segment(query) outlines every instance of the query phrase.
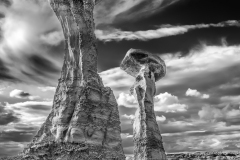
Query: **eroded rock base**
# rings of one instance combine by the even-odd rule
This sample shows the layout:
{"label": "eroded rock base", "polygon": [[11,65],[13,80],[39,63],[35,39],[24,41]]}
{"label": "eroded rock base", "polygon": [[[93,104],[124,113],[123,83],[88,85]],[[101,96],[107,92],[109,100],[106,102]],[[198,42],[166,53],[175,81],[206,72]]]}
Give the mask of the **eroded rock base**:
{"label": "eroded rock base", "polygon": [[[150,114],[148,113],[152,110],[150,109],[153,107],[149,106],[148,105],[149,109],[145,109],[141,111],[137,109],[136,115],[135,113],[136,118],[134,122],[134,129],[135,127],[134,134],[134,144],[135,148],[134,153],[134,159],[137,160],[165,160],[167,159],[165,153],[162,142],[162,138],[159,131],[157,122],[156,122],[154,113]],[[150,110],[149,112],[145,110]],[[140,130],[137,129],[140,128]]]}
{"label": "eroded rock base", "polygon": [[[122,142],[120,134],[121,132],[117,103],[112,91],[109,87],[104,87],[100,82],[100,85],[94,85],[94,83],[82,85],[81,83],[65,81],[60,80],[55,96],[52,110],[47,119],[29,145],[24,151],[24,159],[28,160],[32,159],[51,160],[83,160],[87,159],[92,160],[96,159],[103,160],[124,160],[125,157],[121,143]],[[98,76],[95,77],[101,82]]]}
{"label": "eroded rock base", "polygon": [[[135,119],[135,125],[141,125],[142,131],[142,133],[138,134],[135,130],[134,143],[135,148],[134,152],[134,156],[135,160],[166,160],[166,157],[164,149],[162,143],[162,138],[160,134],[159,133],[158,126],[154,119],[149,118],[145,119]],[[141,123],[139,122],[142,121]]]}
{"label": "eroded rock base", "polygon": [[27,160],[125,160],[125,156],[123,155],[120,156],[118,152],[116,151],[121,150],[121,145],[116,146],[112,148],[104,147],[100,145],[99,146],[81,143],[62,143],[48,142],[50,143],[41,144],[33,146],[27,150],[25,151],[29,154],[25,154],[22,158],[22,159]]}

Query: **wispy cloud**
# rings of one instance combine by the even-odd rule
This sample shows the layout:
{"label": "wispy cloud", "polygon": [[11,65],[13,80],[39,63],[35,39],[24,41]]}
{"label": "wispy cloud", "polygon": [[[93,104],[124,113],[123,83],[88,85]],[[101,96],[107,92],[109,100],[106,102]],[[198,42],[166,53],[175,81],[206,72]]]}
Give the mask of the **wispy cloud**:
{"label": "wispy cloud", "polygon": [[[236,72],[240,66],[240,57],[239,59],[240,46],[236,45],[230,46],[224,44],[221,46],[214,46],[202,44],[193,49],[185,56],[182,56],[181,53],[175,55],[171,54],[159,55],[164,59],[166,63],[167,69],[167,73],[165,77],[156,83],[158,93],[163,91],[171,94],[178,97],[181,101],[182,98],[188,98],[185,95],[188,88],[192,90],[196,90],[196,95],[200,96],[199,101],[203,99],[210,100],[214,100],[215,104],[222,96],[222,100],[228,102],[228,103],[233,100],[235,102],[239,99],[230,94],[236,94],[236,91],[231,92],[229,91],[238,89],[236,85],[230,87],[221,87],[230,84],[228,83],[234,84],[238,83],[239,72]],[[103,72],[99,74],[102,78],[105,85],[111,87],[117,97],[119,96],[119,100],[122,98],[124,99],[125,94],[129,93],[129,88],[133,85],[134,79],[133,77],[127,74],[119,68],[114,68]],[[132,103],[129,104],[129,101],[119,101],[120,104],[124,104],[124,102],[127,107],[131,107]],[[120,96],[118,95],[123,92],[124,93]],[[201,92],[197,91],[201,89]]]}
{"label": "wispy cloud", "polygon": [[[236,45],[232,46],[224,46],[226,45],[218,46],[211,46],[203,44],[195,48],[192,49],[187,56],[183,56],[180,54],[174,54],[176,55],[168,54],[162,57],[164,58],[168,68],[168,72],[166,77],[161,80],[161,86],[168,85],[172,85],[181,84],[187,87],[185,91],[186,93],[187,88],[196,88],[200,86],[204,87],[203,83],[209,86],[210,84],[216,86],[220,84],[227,83],[232,79],[236,78],[238,75],[236,71],[231,69],[233,67],[239,67],[240,57],[239,59],[240,46]],[[220,74],[223,72],[229,75]],[[218,77],[219,81],[216,80],[216,77]],[[190,83],[194,81],[194,84]]]}
{"label": "wispy cloud", "polygon": [[56,89],[56,87],[53,87],[48,86],[44,87],[39,87],[37,88],[44,92],[49,91],[55,91]]}
{"label": "wispy cloud", "polygon": [[107,24],[112,23],[115,18],[118,14],[122,13],[128,10],[134,6],[142,2],[144,0],[120,0],[116,1],[108,0],[104,0],[106,1],[102,1],[96,6],[95,11],[95,21],[96,25],[103,23],[103,24]]}
{"label": "wispy cloud", "polygon": [[21,121],[21,123],[23,123],[31,125],[40,126],[46,118],[46,117],[51,109],[53,103],[51,102],[53,101],[24,101],[26,102],[21,102],[10,104],[8,103],[4,106],[10,110],[14,111],[17,115],[18,114]]}
{"label": "wispy cloud", "polygon": [[[19,81],[25,82],[46,84],[52,87],[59,76],[62,65],[63,52],[64,52],[63,48],[61,44],[62,34],[61,27],[56,17],[50,8],[48,3],[44,3],[39,1],[30,1],[22,0],[20,1],[14,0],[12,5],[5,11],[4,16],[5,14],[4,21],[0,22],[1,27],[2,39],[0,43],[0,52],[2,64],[0,61],[0,79],[16,79]],[[97,36],[101,41],[130,39],[148,40],[159,37],[185,33],[191,29],[211,27],[238,26],[238,21],[228,21],[216,24],[201,24],[197,25],[175,26],[168,25],[162,26],[159,29],[155,30],[132,32],[128,32],[120,31],[119,34],[114,29],[108,31],[96,30]],[[121,78],[113,81],[106,82],[111,86],[115,85],[114,88],[116,94],[117,90],[115,88],[120,88],[119,86],[126,84],[125,77]],[[132,1],[130,2],[124,1],[124,3],[130,3],[134,6],[141,2],[139,1]],[[131,83],[130,82],[128,87],[122,88],[123,90],[130,87]],[[114,4],[119,2],[110,2]],[[128,79],[132,78],[127,75]],[[120,73],[118,77],[122,77]],[[128,6],[126,10],[129,10]],[[153,3],[158,2],[152,1]]]}
{"label": "wispy cloud", "polygon": [[111,24],[115,22],[126,20],[136,20],[140,18],[146,17],[160,11],[161,10],[166,7],[173,4],[180,0],[147,0],[149,1],[141,0],[104,0],[99,3],[96,7],[94,17],[95,15],[95,22],[97,26],[101,26],[101,24]]}
{"label": "wispy cloud", "polygon": [[222,22],[214,24],[206,24],[186,25],[182,25],[177,26],[167,25],[163,25],[159,28],[155,30],[137,31],[134,32],[130,31],[123,31],[118,29],[102,30],[96,30],[95,32],[97,36],[98,39],[105,42],[112,41],[119,41],[126,40],[130,41],[132,40],[147,41],[152,39],[156,39],[164,37],[173,36],[183,34],[189,32],[190,30],[207,28],[214,27],[226,27],[231,26],[240,27],[240,25],[239,21],[234,20],[230,20],[228,21]]}
{"label": "wispy cloud", "polygon": [[[7,80],[12,80],[34,84],[45,84],[53,87],[55,81],[58,79],[61,70],[64,50],[62,28],[56,16],[51,9],[47,0],[36,0],[32,1],[26,0],[11,0],[11,4],[9,0],[1,1],[0,10],[0,54],[1,58],[0,63],[0,79]],[[100,26],[112,24],[117,18],[121,14],[131,11],[131,18],[136,19],[141,15],[146,15],[151,14],[156,11],[155,9],[163,6],[170,5],[177,0],[167,0],[168,3],[162,3],[167,1],[165,0],[149,0],[147,4],[145,0],[118,0],[114,1],[110,0],[104,0],[97,5],[95,11],[95,19],[96,25],[101,24]],[[132,12],[133,8],[134,12]]]}
{"label": "wispy cloud", "polygon": [[[58,53],[52,49],[61,43],[63,39],[62,30],[56,17],[51,10],[47,1],[41,1],[13,0],[11,5],[6,8],[3,11],[4,16],[0,23],[0,33],[1,37],[0,48],[1,62],[6,71],[4,73],[5,77],[12,77],[21,81],[35,83],[33,82],[42,83],[48,83],[45,79],[56,79],[62,65],[61,63],[62,55],[62,51],[57,51]],[[58,54],[58,56],[54,56],[54,54]],[[44,78],[40,76],[44,74]],[[45,67],[49,69],[43,68]]]}

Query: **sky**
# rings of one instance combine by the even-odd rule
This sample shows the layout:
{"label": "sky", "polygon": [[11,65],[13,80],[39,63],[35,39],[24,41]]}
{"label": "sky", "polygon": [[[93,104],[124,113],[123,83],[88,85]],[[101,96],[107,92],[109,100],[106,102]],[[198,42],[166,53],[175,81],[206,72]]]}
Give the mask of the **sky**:
{"label": "sky", "polygon": [[[238,151],[240,147],[240,112],[239,108],[240,94],[240,16],[237,1],[232,0],[119,0],[102,0],[96,7],[94,13],[96,28],[95,32],[98,40],[98,71],[105,85],[112,88],[119,106],[122,134],[122,139],[125,155],[133,155],[133,137],[132,122],[137,106],[136,100],[128,92],[134,81],[134,78],[122,71],[119,66],[126,53],[130,48],[143,49],[160,56],[165,62],[167,66],[167,75],[156,83],[157,93],[154,99],[154,108],[157,121],[162,135],[164,148],[167,153],[205,151]],[[63,62],[64,48],[62,29],[58,20],[46,0],[0,0],[0,156],[14,155],[20,152],[32,139],[50,112],[55,91]]]}

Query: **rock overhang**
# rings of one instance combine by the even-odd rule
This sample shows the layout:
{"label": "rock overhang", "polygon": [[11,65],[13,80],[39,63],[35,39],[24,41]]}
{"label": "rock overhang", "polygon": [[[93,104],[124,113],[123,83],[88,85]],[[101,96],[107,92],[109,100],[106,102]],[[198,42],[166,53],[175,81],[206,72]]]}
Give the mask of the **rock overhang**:
{"label": "rock overhang", "polygon": [[136,77],[143,68],[148,68],[148,70],[154,73],[155,81],[157,81],[159,80],[166,75],[166,66],[164,61],[158,56],[144,50],[138,49],[130,49],[127,53],[122,62],[121,63],[120,68],[126,72],[130,75],[134,77]]}

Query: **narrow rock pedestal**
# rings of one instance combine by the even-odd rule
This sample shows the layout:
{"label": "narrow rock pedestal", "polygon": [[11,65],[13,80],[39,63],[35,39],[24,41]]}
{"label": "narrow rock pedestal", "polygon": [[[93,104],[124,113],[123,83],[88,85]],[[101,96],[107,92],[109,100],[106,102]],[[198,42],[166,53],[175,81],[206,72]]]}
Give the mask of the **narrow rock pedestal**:
{"label": "narrow rock pedestal", "polygon": [[125,156],[123,152],[121,136],[121,132],[118,108],[117,103],[112,91],[109,87],[104,87],[101,79],[97,73],[97,53],[96,40],[94,32],[95,28],[93,17],[93,11],[95,4],[95,0],[50,0],[50,4],[61,23],[65,39],[65,54],[63,67],[54,98],[52,110],[51,112],[33,140],[23,152],[23,159],[30,160],[38,159],[45,160],[125,160]]}
{"label": "narrow rock pedestal", "polygon": [[166,160],[166,157],[162,142],[162,138],[159,130],[154,111],[154,104],[153,100],[156,90],[155,81],[157,81],[164,77],[166,73],[166,68],[165,64],[163,60],[157,56],[145,51],[136,49],[130,49],[127,53],[121,64],[121,69],[125,71],[132,76],[136,77],[136,81],[134,85],[131,89],[132,95],[133,93],[138,102],[139,107],[136,112],[133,126],[134,152],[134,160]]}

